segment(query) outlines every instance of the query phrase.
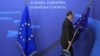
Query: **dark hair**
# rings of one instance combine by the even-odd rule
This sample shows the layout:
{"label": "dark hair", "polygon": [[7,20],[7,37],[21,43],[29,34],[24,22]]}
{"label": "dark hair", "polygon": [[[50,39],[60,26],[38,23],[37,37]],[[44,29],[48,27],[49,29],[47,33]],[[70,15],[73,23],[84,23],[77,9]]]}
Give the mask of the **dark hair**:
{"label": "dark hair", "polygon": [[66,16],[73,15],[73,13],[74,12],[71,11],[67,12]]}

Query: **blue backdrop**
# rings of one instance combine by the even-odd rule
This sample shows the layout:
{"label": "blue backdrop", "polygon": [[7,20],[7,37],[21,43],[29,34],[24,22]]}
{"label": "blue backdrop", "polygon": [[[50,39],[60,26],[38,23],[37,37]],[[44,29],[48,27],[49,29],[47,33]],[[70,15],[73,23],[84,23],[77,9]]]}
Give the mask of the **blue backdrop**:
{"label": "blue backdrop", "polygon": [[[34,34],[35,38],[36,45],[37,49],[37,55],[44,56],[59,56],[61,53],[61,46],[59,40],[60,42],[61,31],[63,20],[65,19],[66,13],[66,12],[70,10],[74,11],[75,15],[75,19],[72,21],[74,22],[81,16],[83,12],[86,8],[88,4],[89,0],[61,0],[66,2],[67,3],[63,5],[67,7],[63,9],[31,9],[30,6],[31,1],[52,1],[50,0],[29,0],[28,4],[30,13],[31,21]],[[24,8],[25,4],[24,0],[0,0],[0,56],[22,56],[22,55],[21,51],[16,42],[17,40],[16,38],[20,20],[22,15],[22,12]],[[99,18],[100,12],[100,8],[99,4],[100,0],[94,0],[92,5],[89,20],[89,25],[88,29],[84,31],[81,35],[81,37],[74,43],[73,44],[74,52],[75,56],[99,56],[100,54],[99,52],[100,48],[100,37],[99,39],[100,33],[100,16]]]}

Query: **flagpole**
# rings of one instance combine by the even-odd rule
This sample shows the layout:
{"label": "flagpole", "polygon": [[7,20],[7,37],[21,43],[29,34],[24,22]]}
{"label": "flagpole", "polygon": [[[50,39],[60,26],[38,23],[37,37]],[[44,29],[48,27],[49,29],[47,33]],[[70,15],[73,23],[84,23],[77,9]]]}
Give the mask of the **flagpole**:
{"label": "flagpole", "polygon": [[90,0],[88,6],[87,6],[85,11],[84,14],[86,13],[88,8],[90,8],[93,1],[94,0]]}
{"label": "flagpole", "polygon": [[[74,34],[72,39],[71,42],[72,43],[80,27],[80,24]],[[67,47],[67,50],[68,52],[71,46],[70,45]]]}
{"label": "flagpole", "polygon": [[27,5],[28,1],[29,0],[25,0],[25,4]]}
{"label": "flagpole", "polygon": [[90,0],[88,7],[89,6],[90,7],[93,1],[94,0]]}

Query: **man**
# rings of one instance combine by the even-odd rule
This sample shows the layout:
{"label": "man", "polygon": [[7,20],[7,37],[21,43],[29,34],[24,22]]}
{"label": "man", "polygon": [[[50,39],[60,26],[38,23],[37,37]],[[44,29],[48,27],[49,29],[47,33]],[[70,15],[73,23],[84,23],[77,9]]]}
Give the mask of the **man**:
{"label": "man", "polygon": [[[72,45],[71,40],[72,40],[73,36],[73,29],[72,20],[74,16],[73,12],[71,11],[69,11],[66,15],[66,17],[63,23],[62,28],[61,43],[63,51],[62,49],[62,56],[66,56],[65,54],[66,52],[66,48],[67,50],[68,45]],[[73,51],[72,46],[71,46],[69,50],[71,52],[71,56],[73,56]]]}

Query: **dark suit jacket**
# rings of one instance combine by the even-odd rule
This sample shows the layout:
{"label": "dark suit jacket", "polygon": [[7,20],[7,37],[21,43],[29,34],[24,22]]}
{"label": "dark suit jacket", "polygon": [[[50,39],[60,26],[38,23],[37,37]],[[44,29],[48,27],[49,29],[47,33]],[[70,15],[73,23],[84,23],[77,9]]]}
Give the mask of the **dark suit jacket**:
{"label": "dark suit jacket", "polygon": [[68,41],[71,41],[73,37],[73,27],[72,22],[68,19],[66,17],[62,25],[62,31],[61,40],[61,44],[63,49],[67,49],[68,45]]}

